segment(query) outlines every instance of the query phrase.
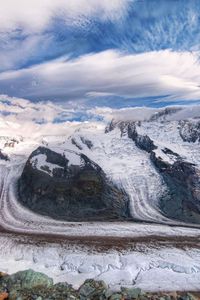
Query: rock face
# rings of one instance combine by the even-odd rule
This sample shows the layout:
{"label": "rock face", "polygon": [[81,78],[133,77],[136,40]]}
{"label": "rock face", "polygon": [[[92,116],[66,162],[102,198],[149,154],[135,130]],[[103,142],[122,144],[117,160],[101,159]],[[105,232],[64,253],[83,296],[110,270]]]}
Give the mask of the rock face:
{"label": "rock face", "polygon": [[136,126],[140,126],[140,122],[138,120],[137,122],[133,121],[134,122],[126,121],[116,122],[116,124],[113,120],[106,128],[105,133],[109,133],[108,132],[113,130],[117,127],[119,128],[121,132],[121,136],[125,135],[127,134],[129,138],[133,140],[137,146],[140,149],[150,153],[153,150],[157,148],[154,144],[152,140],[150,139],[148,135],[144,135],[138,134]]}
{"label": "rock face", "polygon": [[[169,193],[166,198],[163,197],[160,201],[160,205],[162,210],[168,217],[184,221],[195,223],[200,223],[200,170],[193,164],[184,161],[179,157],[175,153],[174,156],[178,159],[171,163],[164,161],[160,156],[156,156],[154,152],[151,153],[151,158],[156,167],[159,171],[163,177],[169,188]],[[171,152],[170,150],[170,155],[172,155]]]}
{"label": "rock face", "polygon": [[[141,122],[130,121],[124,122],[125,121],[116,122],[112,121],[109,126],[107,126],[106,132],[113,131],[116,127],[120,129],[122,136],[126,135],[132,140],[138,148],[150,154],[150,158],[157,171],[162,177],[168,189],[168,191],[159,198],[159,207],[164,215],[171,219],[192,223],[200,223],[200,169],[194,164],[187,161],[181,156],[170,149],[159,145],[147,135],[138,134],[138,131],[141,125]],[[180,121],[178,125],[179,134],[184,142],[191,143],[198,142],[200,138],[200,122],[195,120],[191,121]],[[165,114],[156,114],[151,120],[156,120],[161,117],[166,117],[166,111]],[[168,110],[167,114],[175,113]]]}
{"label": "rock face", "polygon": [[88,221],[92,220],[101,221],[106,221],[120,219],[125,219],[129,217],[129,201],[128,197],[124,191],[119,189],[110,182],[109,182],[101,168],[86,156],[72,151],[66,151],[64,156],[45,147],[40,147],[32,153],[27,162],[18,183],[18,188],[19,200],[23,205],[36,212],[45,215],[58,219],[70,221]]}
{"label": "rock face", "polygon": [[193,142],[193,143],[197,141],[199,142],[200,140],[200,121],[194,122],[195,121],[184,120],[179,122],[179,131],[180,135],[183,140],[183,141],[188,142]]}

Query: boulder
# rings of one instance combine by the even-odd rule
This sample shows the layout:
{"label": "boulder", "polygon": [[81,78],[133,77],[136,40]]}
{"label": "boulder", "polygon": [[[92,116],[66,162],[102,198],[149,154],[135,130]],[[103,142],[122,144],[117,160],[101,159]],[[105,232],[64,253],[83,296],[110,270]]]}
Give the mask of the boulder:
{"label": "boulder", "polygon": [[38,272],[34,271],[30,269],[25,271],[21,271],[9,276],[9,275],[4,276],[0,278],[0,288],[2,289],[6,289],[9,291],[13,289],[27,289],[37,287],[42,287],[40,286],[47,287],[53,285],[53,280],[46,275]]}
{"label": "boulder", "polygon": [[79,293],[80,297],[82,300],[86,299],[88,300],[103,299],[101,300],[106,299],[105,293],[106,295],[107,288],[106,284],[102,281],[96,281],[92,279],[88,279],[90,280],[86,280],[83,284],[79,289]]}

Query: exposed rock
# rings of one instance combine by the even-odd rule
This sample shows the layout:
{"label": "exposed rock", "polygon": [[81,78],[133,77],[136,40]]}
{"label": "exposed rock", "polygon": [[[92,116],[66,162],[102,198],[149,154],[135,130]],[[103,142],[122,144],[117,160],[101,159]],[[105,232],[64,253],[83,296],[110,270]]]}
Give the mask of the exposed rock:
{"label": "exposed rock", "polygon": [[129,199],[125,192],[112,184],[106,177],[102,169],[85,155],[76,153],[71,151],[66,152],[67,157],[44,147],[40,147],[32,153],[26,164],[18,184],[19,200],[25,206],[38,213],[50,216],[57,219],[61,219],[71,221],[82,221],[95,220],[106,221],[120,219],[126,219],[129,215]]}
{"label": "exposed rock", "polygon": [[157,148],[154,144],[154,143],[150,138],[150,137],[146,135],[142,135],[138,134],[137,130],[137,126],[141,125],[140,124],[140,122],[131,121],[125,121],[115,122],[113,119],[112,121],[106,128],[105,132],[107,133],[110,131],[114,130],[115,127],[119,128],[121,132],[121,136],[127,135],[128,137],[134,141],[137,147],[141,149],[150,153],[152,151]]}
{"label": "exposed rock", "polygon": [[108,299],[113,300],[124,300],[124,298],[122,294],[118,293],[115,293]]}
{"label": "exposed rock", "polygon": [[105,293],[106,293],[107,288],[106,284],[102,281],[97,281],[90,279],[88,281],[87,279],[81,287],[80,286],[79,292],[80,298],[84,300],[89,299],[87,300],[94,299],[106,299]]}
{"label": "exposed rock", "polygon": [[126,288],[122,288],[121,290],[123,295],[126,299],[137,299],[142,293],[141,289],[139,288],[129,288],[131,289]]}
{"label": "exposed rock", "polygon": [[9,160],[8,156],[5,154],[0,150],[0,159],[7,161]]}
{"label": "exposed rock", "polygon": [[179,292],[161,293],[163,292],[154,293],[144,292],[139,288],[121,288],[121,291],[115,292],[107,288],[106,284],[102,281],[97,281],[90,279],[86,280],[81,286],[79,290],[75,290],[72,286],[67,283],[58,283],[54,285],[52,279],[43,274],[30,270],[21,272],[0,279],[0,300],[10,299],[11,300],[136,300],[149,300],[147,299],[156,300],[198,300],[200,295],[198,292],[193,293]]}
{"label": "exposed rock", "polygon": [[81,139],[82,143],[86,145],[89,149],[92,149],[93,145],[91,141],[87,139],[86,139],[83,137],[81,137]]}
{"label": "exposed rock", "polygon": [[139,148],[145,151],[150,153],[152,151],[158,148],[154,145],[153,141],[146,135],[144,135],[146,136],[138,135],[136,139],[135,138],[135,142],[138,147]]}
{"label": "exposed rock", "polygon": [[23,288],[24,289],[32,288],[41,286],[48,287],[52,285],[53,285],[53,280],[46,275],[38,272],[34,272],[34,271],[30,269],[25,271],[21,271],[9,276],[9,275],[4,276],[0,278],[0,285],[1,289],[4,288],[8,289],[9,291],[14,288],[17,289]]}
{"label": "exposed rock", "polygon": [[29,299],[27,298],[23,298],[21,294],[22,294],[22,291],[30,289],[39,288],[45,288],[45,289],[53,285],[53,280],[46,275],[41,273],[35,272],[31,269],[26,271],[21,271],[9,276],[9,275],[1,277],[0,280],[0,291],[2,291],[2,293],[9,293],[9,299],[12,300],[20,299],[19,296],[23,299]]}
{"label": "exposed rock", "polygon": [[[188,162],[183,161],[175,152],[174,156],[178,159],[171,163],[164,160],[153,152],[151,154],[151,159],[158,170],[163,177],[169,189],[169,193],[166,198],[163,197],[160,202],[161,208],[165,215],[171,218],[194,223],[200,223],[200,171],[195,165]],[[171,150],[169,154],[173,154]],[[169,150],[167,152],[169,153]]]}
{"label": "exposed rock", "polygon": [[[200,223],[200,170],[195,165],[188,162],[181,158],[181,156],[168,148],[158,148],[148,135],[140,135],[137,130],[138,126],[138,122],[132,121],[125,121],[116,122],[113,120],[107,128],[107,131],[115,128],[119,128],[122,136],[126,135],[135,142],[135,145],[142,150],[149,153],[151,160],[161,176],[162,176],[168,188],[168,193],[161,196],[160,203],[160,208],[164,215],[170,218],[186,222],[196,223]],[[179,126],[180,134],[184,141],[193,142],[199,140],[200,134],[200,122],[180,121]],[[155,114],[150,120],[156,120],[162,118],[166,118],[166,116],[175,112],[176,111],[170,109],[160,113]]]}
{"label": "exposed rock", "polygon": [[168,107],[160,111],[153,114],[151,118],[150,116],[149,122],[155,121],[159,120],[161,122],[166,121],[168,117],[169,116],[177,113],[177,112],[182,110],[182,108],[170,107]]}
{"label": "exposed rock", "polygon": [[179,124],[179,131],[180,135],[183,140],[183,141],[188,142],[193,142],[200,141],[200,121],[194,122],[194,120],[192,121],[187,120],[183,121],[180,121]]}

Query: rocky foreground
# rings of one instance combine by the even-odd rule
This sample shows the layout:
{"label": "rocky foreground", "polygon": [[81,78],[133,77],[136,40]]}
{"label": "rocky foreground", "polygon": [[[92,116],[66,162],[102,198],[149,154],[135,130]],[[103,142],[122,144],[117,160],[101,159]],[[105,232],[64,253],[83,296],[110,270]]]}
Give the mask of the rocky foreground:
{"label": "rocky foreground", "polygon": [[46,275],[41,273],[35,272],[30,269],[29,270],[18,272],[12,275],[8,275],[0,272],[0,300],[8,299],[13,300],[60,300],[64,299],[73,300],[102,300],[106,299],[113,300],[132,300],[130,299],[146,300],[150,299],[155,300],[159,299],[162,300],[195,300],[200,299],[200,292],[193,293],[187,292],[174,292],[169,293],[165,292],[161,293],[150,293],[141,291],[139,288],[121,288],[121,291],[115,292],[109,289],[103,281],[97,281],[90,279],[86,280],[82,286],[77,291],[70,285],[66,283],[60,283],[54,284],[52,279]]}

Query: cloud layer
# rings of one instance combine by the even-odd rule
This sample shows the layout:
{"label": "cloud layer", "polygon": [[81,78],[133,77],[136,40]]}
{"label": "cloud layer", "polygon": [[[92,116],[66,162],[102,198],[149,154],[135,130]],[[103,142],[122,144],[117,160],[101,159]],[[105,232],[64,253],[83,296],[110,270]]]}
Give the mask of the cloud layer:
{"label": "cloud layer", "polygon": [[160,101],[193,100],[200,100],[200,65],[198,59],[198,53],[185,53],[173,52],[168,50],[156,52],[157,51],[134,55],[123,55],[118,52],[112,50],[90,55],[86,55],[74,60],[67,60],[64,58],[26,69],[8,72],[4,72],[0,74],[0,81],[1,91],[6,94],[35,99],[58,101],[68,101],[76,99],[77,103],[82,103],[83,98],[89,106],[92,99],[98,97],[100,102],[102,98],[114,96],[118,97],[135,99],[145,97],[160,97]]}
{"label": "cloud layer", "polygon": [[[92,126],[100,126],[103,131],[108,123],[113,119],[120,121],[132,120],[130,121],[149,120],[154,115],[165,110],[165,108],[136,107],[132,108],[112,109],[108,107],[98,107],[91,109],[77,107],[76,109],[66,108],[59,105],[56,105],[51,102],[43,102],[33,103],[25,99],[17,98],[12,98],[5,95],[0,95],[0,136],[4,136],[8,135],[29,137],[40,139],[44,136],[54,136],[56,135],[63,136],[63,140],[72,133],[77,129],[81,127],[89,128]],[[168,120],[181,120],[191,118],[200,118],[200,106],[170,106],[170,108],[175,108],[173,114],[166,115]],[[74,121],[77,119],[77,115],[84,117],[85,118],[78,121]]]}

